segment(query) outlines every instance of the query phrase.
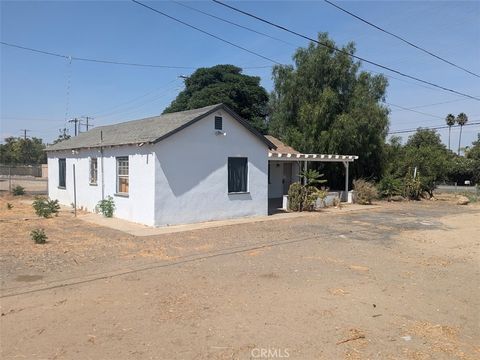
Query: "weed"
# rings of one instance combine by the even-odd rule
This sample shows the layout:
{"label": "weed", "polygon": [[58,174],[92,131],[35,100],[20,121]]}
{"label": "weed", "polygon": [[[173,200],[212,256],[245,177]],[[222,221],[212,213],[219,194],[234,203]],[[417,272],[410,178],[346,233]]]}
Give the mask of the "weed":
{"label": "weed", "polygon": [[108,198],[102,200],[98,202],[97,207],[97,211],[99,211],[106,217],[113,217],[113,216],[115,209],[115,204],[113,198],[110,196],[106,197]]}
{"label": "weed", "polygon": [[12,190],[12,194],[15,196],[18,196],[26,194],[25,193],[25,188],[19,185],[15,186]]}
{"label": "weed", "polygon": [[32,205],[36,213],[39,217],[50,218],[54,213],[56,217],[57,216],[60,209],[60,204],[59,206],[58,200],[48,200],[45,198],[40,197],[36,197]]}
{"label": "weed", "polygon": [[37,244],[45,244],[47,239],[48,238],[43,229],[35,229],[31,231],[30,235],[33,241]]}

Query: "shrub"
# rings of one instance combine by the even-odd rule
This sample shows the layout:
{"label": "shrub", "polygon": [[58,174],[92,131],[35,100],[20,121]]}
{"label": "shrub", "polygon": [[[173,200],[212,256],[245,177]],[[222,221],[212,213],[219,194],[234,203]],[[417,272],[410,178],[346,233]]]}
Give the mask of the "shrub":
{"label": "shrub", "polygon": [[43,229],[35,229],[31,231],[30,235],[33,241],[37,244],[45,244],[47,239],[48,238]]}
{"label": "shrub", "polygon": [[303,191],[303,187],[299,182],[295,182],[290,185],[288,193],[288,205],[290,210],[295,211],[302,211],[303,206],[303,194],[302,196]]}
{"label": "shrub", "polygon": [[353,180],[353,185],[356,195],[355,193],[356,198],[356,202],[363,205],[371,204],[373,200],[378,197],[378,192],[375,186],[372,182],[367,181],[364,179]]}
{"label": "shrub", "polygon": [[98,202],[97,207],[97,211],[99,211],[106,217],[113,217],[115,206],[114,200],[111,195],[106,198]]}
{"label": "shrub", "polygon": [[10,210],[13,208],[13,204],[9,203],[5,204],[7,205],[7,209]]}
{"label": "shrub", "polygon": [[15,196],[18,196],[26,194],[25,193],[25,188],[19,185],[15,186],[12,190],[12,194]]}
{"label": "shrub", "polygon": [[404,179],[403,190],[403,196],[411,200],[420,200],[423,191],[422,189],[422,185],[420,177],[421,176],[417,174],[416,179],[412,176],[410,171],[408,171]]}
{"label": "shrub", "polygon": [[318,190],[315,186],[307,185],[303,185],[297,182],[291,184],[289,190],[288,194],[289,198],[289,209],[293,211],[311,211],[315,209],[315,204],[318,199],[324,200],[327,194],[327,189]]}
{"label": "shrub", "polygon": [[36,197],[34,201],[33,202],[32,206],[39,217],[50,218],[54,213],[56,217],[57,216],[60,209],[60,204],[59,206],[58,200],[48,200],[44,198],[40,197]]}
{"label": "shrub", "polygon": [[402,184],[400,179],[393,178],[393,177],[388,175],[381,179],[381,180],[378,184],[378,190],[381,196],[388,199],[390,201],[393,196],[401,195],[402,191]]}

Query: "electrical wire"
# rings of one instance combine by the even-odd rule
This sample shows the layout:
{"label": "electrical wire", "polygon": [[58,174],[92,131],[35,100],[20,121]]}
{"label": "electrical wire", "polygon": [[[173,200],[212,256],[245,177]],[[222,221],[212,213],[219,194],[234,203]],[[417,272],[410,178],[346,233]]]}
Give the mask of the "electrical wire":
{"label": "electrical wire", "polygon": [[[413,80],[456,94],[480,101],[480,98],[475,96],[471,95],[440,85],[431,82],[389,67],[367,59],[331,45],[322,42],[277,24],[253,14],[217,0],[212,0],[213,2],[250,17],[262,22],[290,33],[315,43],[322,46],[349,56],[356,59],[375,66]],[[137,2],[136,0],[131,1]]]}
{"label": "electrical wire", "polygon": [[[11,47],[42,54],[62,58],[69,60],[107,64],[120,65],[131,66],[136,67],[159,68],[172,69],[195,70],[199,67],[179,66],[163,65],[153,64],[139,63],[123,62],[111,60],[107,60],[90,58],[71,56],[39,49],[23,46],[16,44],[0,41],[0,44]],[[244,69],[260,69],[268,67],[271,67],[271,65],[262,65],[258,66],[248,66],[242,68]]]}
{"label": "electrical wire", "polygon": [[[441,126],[419,127],[414,129],[405,129],[392,131],[388,133],[388,135],[405,133],[416,132],[419,128],[433,130],[450,128],[449,127],[448,125],[443,125]],[[463,126],[463,127],[470,126],[480,125],[480,120],[476,120],[475,122],[471,122],[464,125]],[[454,125],[456,126],[451,126],[454,127],[459,127],[459,125]]]}
{"label": "electrical wire", "polygon": [[209,13],[204,11],[190,6],[183,3],[179,1],[172,0],[170,1],[180,6],[187,8],[191,10],[205,15],[218,20],[240,28],[263,36],[282,43],[295,47],[299,46],[279,38],[270,35],[251,28],[242,25],[231,21],[220,17]]}
{"label": "electrical wire", "polygon": [[438,55],[437,55],[426,49],[409,41],[402,37],[382,28],[363,18],[351,12],[328,0],[323,1],[327,3],[341,11],[355,18],[376,29],[382,32],[394,37],[399,40],[435,58],[448,64],[470,74],[476,77],[480,78],[480,75],[473,72],[446,59]]}
{"label": "electrical wire", "polygon": [[282,64],[270,58],[248,49],[242,46],[236,44],[230,41],[220,37],[216,35],[206,31],[196,26],[190,24],[184,21],[174,17],[166,13],[156,9],[136,0],[130,0],[133,2],[163,16],[175,21],[181,24],[191,28],[225,43],[242,50],[251,54],[269,61],[278,65],[282,65]]}

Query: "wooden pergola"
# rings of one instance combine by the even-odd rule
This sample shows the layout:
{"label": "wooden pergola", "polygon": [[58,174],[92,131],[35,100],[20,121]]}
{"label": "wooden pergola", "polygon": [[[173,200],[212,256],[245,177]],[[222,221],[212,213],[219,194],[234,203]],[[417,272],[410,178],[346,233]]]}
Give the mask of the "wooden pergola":
{"label": "wooden pergola", "polygon": [[349,163],[353,162],[359,158],[358,156],[354,155],[323,154],[308,154],[295,152],[289,153],[283,152],[279,152],[274,150],[268,153],[268,157],[269,161],[286,161],[303,163],[303,168],[305,172],[308,168],[308,162],[330,162],[343,163],[345,168],[345,200],[349,199],[348,198],[349,170]]}

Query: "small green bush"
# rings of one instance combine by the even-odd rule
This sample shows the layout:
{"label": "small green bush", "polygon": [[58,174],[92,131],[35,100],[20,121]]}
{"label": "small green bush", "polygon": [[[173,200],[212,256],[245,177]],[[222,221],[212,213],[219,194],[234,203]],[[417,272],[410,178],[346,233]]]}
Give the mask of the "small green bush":
{"label": "small green bush", "polygon": [[114,212],[116,207],[115,206],[114,200],[112,196],[108,196],[107,198],[102,200],[98,202],[97,207],[97,211],[99,211],[106,217],[113,217]]}
{"label": "small green bush", "polygon": [[373,200],[378,198],[378,192],[374,184],[374,183],[368,181],[364,179],[358,179],[353,181],[353,185],[355,192],[355,197],[358,204],[366,205],[371,204]]}
{"label": "small green bush", "polygon": [[31,231],[30,235],[33,241],[37,244],[45,244],[47,239],[48,238],[43,229],[35,229]]}
{"label": "small green bush", "polygon": [[57,216],[60,209],[60,204],[59,206],[58,200],[48,200],[45,198],[40,197],[36,197],[32,205],[37,215],[40,217],[48,218],[54,215]]}
{"label": "small green bush", "polygon": [[384,176],[378,184],[378,190],[380,194],[383,198],[387,198],[390,201],[393,196],[397,196],[402,194],[402,183],[400,179],[393,178],[392,176]]}
{"label": "small green bush", "polygon": [[9,203],[5,204],[7,205],[7,209],[10,210],[13,208],[13,204]]}
{"label": "small green bush", "polygon": [[297,182],[291,184],[288,193],[289,205],[289,209],[293,211],[314,211],[317,199],[324,200],[327,194],[327,189],[318,190],[315,186],[307,185],[303,185]]}
{"label": "small green bush", "polygon": [[15,186],[12,190],[12,194],[15,196],[18,196],[26,194],[25,193],[25,188],[19,185]]}

